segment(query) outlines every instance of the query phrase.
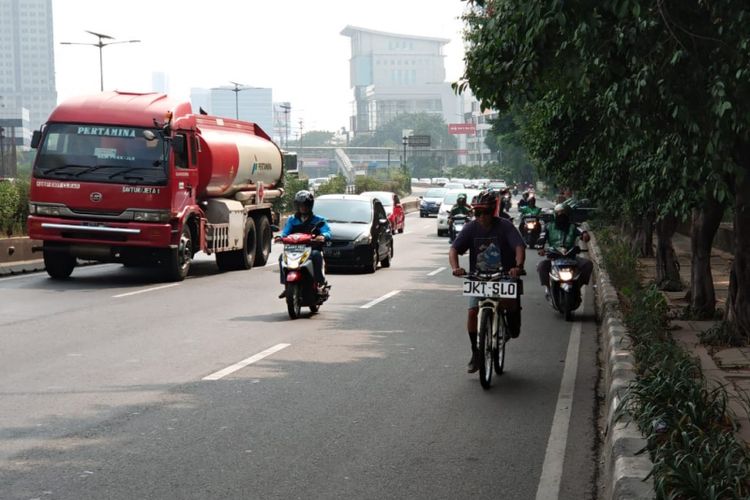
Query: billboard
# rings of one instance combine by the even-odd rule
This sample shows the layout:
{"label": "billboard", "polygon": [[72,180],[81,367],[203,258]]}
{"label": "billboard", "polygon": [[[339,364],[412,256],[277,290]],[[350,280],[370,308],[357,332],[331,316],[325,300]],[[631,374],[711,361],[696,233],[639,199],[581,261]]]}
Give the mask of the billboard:
{"label": "billboard", "polygon": [[472,123],[452,123],[448,125],[448,130],[450,134],[457,135],[476,135],[476,125]]}

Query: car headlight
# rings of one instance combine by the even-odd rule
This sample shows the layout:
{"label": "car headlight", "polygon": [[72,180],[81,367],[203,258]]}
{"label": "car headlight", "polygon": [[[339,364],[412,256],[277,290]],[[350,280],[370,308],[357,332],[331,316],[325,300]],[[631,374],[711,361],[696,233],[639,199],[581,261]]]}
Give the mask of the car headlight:
{"label": "car headlight", "polygon": [[133,210],[133,220],[137,222],[168,222],[170,219],[170,212],[165,210]]}
{"label": "car headlight", "polygon": [[371,244],[372,242],[372,237],[370,233],[364,233],[357,237],[354,242],[354,245],[358,245]]}
{"label": "car headlight", "polygon": [[63,212],[66,206],[62,205],[51,205],[45,204],[29,203],[29,213],[33,215],[52,216],[60,216]]}
{"label": "car headlight", "polygon": [[422,208],[426,206],[426,202],[424,200],[420,200],[420,208]]}

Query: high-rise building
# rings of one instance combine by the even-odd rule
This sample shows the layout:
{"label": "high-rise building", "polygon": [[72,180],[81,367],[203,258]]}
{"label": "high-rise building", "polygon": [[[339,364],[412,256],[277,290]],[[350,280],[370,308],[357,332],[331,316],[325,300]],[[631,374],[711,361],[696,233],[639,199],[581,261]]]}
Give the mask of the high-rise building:
{"label": "high-rise building", "polygon": [[424,112],[442,115],[446,122],[455,121],[460,102],[445,79],[444,55],[441,48],[451,41],[447,39],[389,33],[351,26],[347,26],[340,34],[351,38],[350,84],[354,91],[354,112],[351,118],[350,128],[357,134],[370,134],[399,114]]}
{"label": "high-rise building", "polygon": [[272,88],[240,87],[236,92],[234,87],[223,87],[207,89],[201,88],[191,88],[191,103],[195,113],[201,107],[209,114],[221,117],[236,118],[258,124],[269,136],[273,135],[274,128],[273,113]]}
{"label": "high-rise building", "polygon": [[35,129],[45,122],[57,101],[55,78],[53,43],[53,25],[51,0],[0,0],[0,106],[4,106],[0,111],[6,117],[16,116],[21,120],[23,108],[29,109],[29,125]]}
{"label": "high-rise building", "polygon": [[168,94],[170,93],[170,83],[168,74],[161,72],[152,72],[152,91],[156,92]]}

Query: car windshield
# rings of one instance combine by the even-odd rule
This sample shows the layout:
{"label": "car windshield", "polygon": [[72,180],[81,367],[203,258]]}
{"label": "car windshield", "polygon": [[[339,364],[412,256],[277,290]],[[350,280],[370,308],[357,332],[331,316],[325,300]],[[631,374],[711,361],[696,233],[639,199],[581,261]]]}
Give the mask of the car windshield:
{"label": "car windshield", "polygon": [[448,190],[441,188],[439,189],[430,189],[424,194],[424,198],[442,198]]}
{"label": "car windshield", "polygon": [[369,224],[372,220],[372,203],[368,200],[346,199],[319,199],[315,201],[314,209],[314,213],[327,219],[328,222],[335,223],[356,223]]}
{"label": "car windshield", "polygon": [[452,193],[447,193],[443,200],[443,204],[452,205],[456,203],[458,195],[460,194],[459,192],[456,192]]}
{"label": "car windshield", "polygon": [[50,124],[45,131],[43,143],[39,147],[33,174],[39,178],[72,179],[87,181],[117,183],[136,181],[141,184],[165,184],[167,179],[167,159],[168,150],[159,134],[153,129],[149,135],[154,139],[148,140],[144,135],[145,129],[132,127],[116,126],[68,124]]}
{"label": "car windshield", "polygon": [[373,198],[377,198],[381,202],[384,207],[391,207],[393,204],[393,194],[386,192],[365,192],[361,194]]}

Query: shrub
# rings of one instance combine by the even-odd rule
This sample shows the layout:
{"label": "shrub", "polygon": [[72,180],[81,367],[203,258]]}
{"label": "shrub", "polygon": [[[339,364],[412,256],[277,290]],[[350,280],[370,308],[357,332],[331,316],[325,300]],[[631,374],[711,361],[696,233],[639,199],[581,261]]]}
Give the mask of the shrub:
{"label": "shrub", "polygon": [[347,180],[344,176],[339,174],[319,186],[316,191],[316,195],[331,194],[342,194],[346,193],[347,184]]}
{"label": "shrub", "polygon": [[15,182],[0,182],[0,232],[9,236],[13,233],[13,229],[16,224],[20,197],[19,192]]}

